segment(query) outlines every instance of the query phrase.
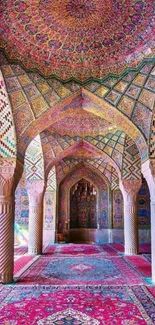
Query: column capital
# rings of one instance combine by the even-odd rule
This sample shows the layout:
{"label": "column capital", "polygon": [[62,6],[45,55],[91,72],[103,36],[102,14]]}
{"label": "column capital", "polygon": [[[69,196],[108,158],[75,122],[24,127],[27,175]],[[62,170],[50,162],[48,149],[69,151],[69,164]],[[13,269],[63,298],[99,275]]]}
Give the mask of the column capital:
{"label": "column capital", "polygon": [[120,186],[120,187],[123,197],[130,201],[131,200],[137,199],[136,198],[136,197],[140,188],[142,183],[141,179],[133,180],[123,179],[125,180],[121,180],[119,184]]}
{"label": "column capital", "polygon": [[34,205],[38,204],[38,203],[40,199],[44,193],[45,189],[45,181],[43,180],[28,180],[26,184],[26,186],[30,202],[31,205],[33,203]]}
{"label": "column capital", "polygon": [[40,194],[44,191],[45,183],[45,181],[43,180],[28,180],[26,183],[27,190],[30,194],[34,196],[38,196]]}
{"label": "column capital", "polygon": [[145,178],[151,175],[151,176],[155,178],[155,159],[149,159],[143,163],[142,164],[142,172]]}
{"label": "column capital", "polygon": [[153,199],[155,203],[155,161],[154,159],[150,159],[148,160],[142,164],[142,173],[147,182],[150,192],[151,200],[152,201]]}
{"label": "column capital", "polygon": [[14,176],[16,164],[16,159],[14,158],[0,158],[0,196],[12,196],[13,191],[15,183],[14,180]]}

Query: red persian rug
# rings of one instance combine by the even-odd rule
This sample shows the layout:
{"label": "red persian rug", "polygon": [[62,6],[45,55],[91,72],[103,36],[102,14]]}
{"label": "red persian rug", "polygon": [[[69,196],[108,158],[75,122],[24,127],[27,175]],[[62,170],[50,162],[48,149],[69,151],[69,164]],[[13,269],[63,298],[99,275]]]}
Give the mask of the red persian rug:
{"label": "red persian rug", "polygon": [[88,256],[91,255],[103,254],[101,255],[115,256],[119,255],[117,251],[111,247],[111,244],[59,244],[55,245],[50,245],[45,249],[44,253],[47,254],[54,254],[58,255],[58,254],[66,256],[65,255],[79,256],[82,255]]}
{"label": "red persian rug", "polygon": [[0,324],[15,325],[89,325],[150,325],[155,323],[155,299],[145,286],[134,286],[130,287],[122,286],[94,286],[81,287],[76,286],[72,287],[48,286],[5,286],[0,289]]}
{"label": "red persian rug", "polygon": [[[99,245],[93,244],[94,245],[88,244],[58,244],[60,245],[56,245],[56,248],[54,252],[57,254],[67,255],[67,254],[75,256],[80,255],[89,255],[105,253],[106,255],[106,253],[104,250],[103,245]],[[51,250],[51,247],[49,247],[49,250]],[[47,252],[48,254],[48,251]]]}
{"label": "red persian rug", "polygon": [[124,259],[138,272],[143,276],[147,277],[151,277],[151,266],[150,262],[145,259],[146,258],[140,255],[135,255],[137,256],[125,256]]}
{"label": "red persian rug", "polygon": [[70,285],[96,285],[100,284],[117,285],[128,285],[145,284],[143,277],[135,270],[120,256],[116,257],[92,256],[78,256],[74,257],[70,256],[63,257],[59,256],[57,257],[45,256],[43,255],[25,272],[18,282],[18,283],[23,284],[40,284],[63,285],[65,284]]}

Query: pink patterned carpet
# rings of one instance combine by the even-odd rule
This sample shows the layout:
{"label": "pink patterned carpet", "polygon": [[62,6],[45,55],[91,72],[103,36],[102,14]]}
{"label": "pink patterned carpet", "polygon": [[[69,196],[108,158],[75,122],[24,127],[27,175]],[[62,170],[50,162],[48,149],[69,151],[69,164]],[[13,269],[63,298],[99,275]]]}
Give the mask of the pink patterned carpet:
{"label": "pink patterned carpet", "polygon": [[151,267],[150,262],[141,256],[138,256],[137,259],[133,259],[122,256],[115,256],[111,257],[98,255],[84,256],[75,256],[69,255],[65,256],[57,256],[43,255],[38,258],[26,272],[22,275],[18,281],[19,284],[35,284],[58,285],[130,285],[135,285],[146,284],[148,277],[151,277]]}
{"label": "pink patterned carpet", "polygon": [[[33,259],[32,256],[25,255],[17,260],[15,262],[15,279],[18,284],[35,284],[58,285],[104,285],[143,285],[151,282],[151,264],[147,256],[147,254],[135,256],[128,256],[122,255],[123,245],[119,244],[92,245],[76,244],[60,244],[56,245],[50,245],[44,249],[44,254]],[[148,248],[147,244],[143,249],[146,252]]]}
{"label": "pink patterned carpet", "polygon": [[155,287],[151,285],[151,271],[150,254],[147,254],[148,246],[142,248],[145,254],[134,256],[125,256],[123,253],[123,246],[118,244],[92,245],[59,244],[46,247],[42,256],[32,256],[24,255],[20,257],[16,256],[14,272],[15,276],[15,284],[6,286],[0,285],[0,325],[150,325],[155,324]]}
{"label": "pink patterned carpet", "polygon": [[64,255],[71,255],[73,256],[86,255],[86,256],[99,254],[104,255],[115,256],[119,254],[116,250],[111,247],[111,244],[98,245],[96,244],[90,245],[92,244],[60,244],[58,245],[50,245],[46,248],[44,252],[45,254]]}
{"label": "pink patterned carpet", "polygon": [[64,286],[25,286],[6,286],[2,289],[0,287],[0,299],[1,305],[0,324],[11,325],[147,325],[155,324],[155,298],[147,288],[143,286],[134,286],[130,287],[126,286],[76,286],[72,287]]}

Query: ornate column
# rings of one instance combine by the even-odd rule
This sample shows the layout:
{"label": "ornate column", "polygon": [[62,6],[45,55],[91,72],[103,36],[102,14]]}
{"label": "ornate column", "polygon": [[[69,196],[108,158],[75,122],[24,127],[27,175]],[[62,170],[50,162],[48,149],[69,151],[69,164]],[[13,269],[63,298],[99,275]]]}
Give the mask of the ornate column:
{"label": "ornate column", "polygon": [[122,180],[120,183],[120,189],[121,189],[124,201],[124,230],[125,250],[125,254],[128,255],[134,255],[138,253],[138,230],[137,209],[136,203],[137,195],[141,185],[141,180],[129,180],[125,179],[127,180]]}
{"label": "ornate column", "polygon": [[16,160],[9,158],[11,159],[0,159],[0,281],[5,284],[13,282],[13,274],[14,252],[14,184],[14,176],[15,166]]}
{"label": "ornate column", "polygon": [[151,248],[152,266],[152,282],[155,283],[155,160],[149,160],[142,164],[142,173],[146,180],[150,191],[151,207]]}
{"label": "ornate column", "polygon": [[28,181],[27,184],[27,188],[29,199],[29,241],[28,250],[29,254],[41,254],[42,252],[42,246],[43,226],[43,203],[44,191],[45,185],[43,180],[36,180],[32,181]]}

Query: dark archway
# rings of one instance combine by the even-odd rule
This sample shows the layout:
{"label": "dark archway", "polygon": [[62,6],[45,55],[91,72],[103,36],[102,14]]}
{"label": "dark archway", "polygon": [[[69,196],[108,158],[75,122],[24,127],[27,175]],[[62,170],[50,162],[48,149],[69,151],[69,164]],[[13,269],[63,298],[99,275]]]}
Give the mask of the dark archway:
{"label": "dark archway", "polygon": [[73,242],[83,241],[87,241],[87,238],[85,238],[84,233],[86,236],[86,230],[89,231],[89,229],[97,229],[98,225],[98,208],[97,206],[98,202],[97,193],[97,189],[94,185],[94,184],[83,178],[70,188],[70,241]]}

